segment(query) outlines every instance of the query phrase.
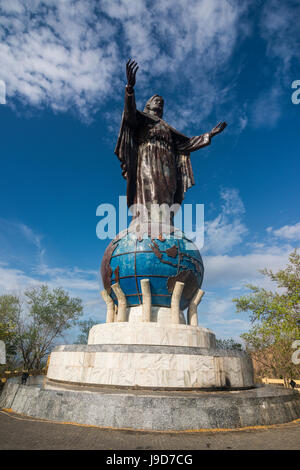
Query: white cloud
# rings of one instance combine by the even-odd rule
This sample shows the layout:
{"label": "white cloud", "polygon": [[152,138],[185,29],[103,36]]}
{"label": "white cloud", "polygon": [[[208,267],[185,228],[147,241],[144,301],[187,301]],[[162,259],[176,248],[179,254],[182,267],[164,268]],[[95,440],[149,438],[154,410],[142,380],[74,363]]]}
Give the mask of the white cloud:
{"label": "white cloud", "polygon": [[268,233],[271,233],[277,237],[289,240],[293,240],[298,241],[300,240],[300,222],[297,223],[293,225],[286,225],[276,230],[271,227],[267,228]]}
{"label": "white cloud", "polygon": [[[298,25],[294,20],[299,14],[300,5],[289,5],[278,0],[268,0],[257,13],[259,33],[266,43],[268,57],[279,59],[273,80],[249,108],[249,117],[244,108],[235,104],[237,78],[243,65],[235,64],[235,79],[229,72],[229,64],[238,44],[253,32],[253,20],[245,15],[250,3],[236,0],[151,0],[140,0],[136,2],[129,0],[49,0],[2,0],[0,24],[0,78],[5,82],[7,89],[7,103],[12,106],[14,96],[33,107],[50,107],[55,111],[79,110],[79,115],[88,119],[112,97],[122,101],[122,88],[125,81],[124,65],[129,56],[134,57],[140,64],[137,80],[137,98],[140,109],[148,97],[155,92],[177,92],[177,102],[172,103],[172,109],[167,108],[166,117],[169,122],[183,131],[207,118],[212,111],[232,123],[231,132],[241,132],[249,122],[257,126],[275,126],[281,115],[282,80],[288,78],[291,65],[299,60],[299,42]],[[223,104],[231,102],[231,110],[225,117]]]}
{"label": "white cloud", "polygon": [[[284,107],[282,98],[285,98],[287,86],[289,89],[292,83],[291,72],[293,65],[299,66],[299,56],[300,42],[299,27],[295,18],[298,18],[300,14],[300,6],[299,2],[283,2],[279,0],[269,0],[264,3],[259,23],[260,33],[266,44],[266,70],[268,63],[272,71],[272,78],[265,82],[264,86],[264,90],[253,103],[251,115],[251,120],[254,127],[275,127],[282,115]],[[294,79],[298,79],[297,75]]]}
{"label": "white cloud", "polygon": [[259,274],[259,270],[266,268],[276,271],[287,265],[289,255],[292,249],[290,246],[280,248],[279,247],[266,247],[261,251],[256,251],[243,255],[230,256],[228,255],[204,256],[205,273],[204,278],[204,287],[209,289],[223,287],[230,289],[241,287],[248,283],[257,283],[262,286],[262,282],[270,287],[271,285],[263,276]]}
{"label": "white cloud", "polygon": [[268,127],[270,128],[275,127],[281,116],[282,110],[282,106],[280,100],[282,93],[281,88],[277,85],[273,85],[270,89],[265,92],[258,97],[253,104],[252,109],[252,116],[251,116],[253,127]]}
{"label": "white cloud", "polygon": [[57,287],[61,287],[69,292],[74,296],[78,296],[82,298],[85,303],[90,303],[92,298],[97,298],[100,304],[104,305],[100,296],[100,283],[97,278],[97,272],[86,271],[73,268],[51,268],[43,266],[43,270],[36,269],[32,274],[27,274],[24,270],[12,268],[8,265],[2,262],[0,265],[0,295],[6,293],[23,291],[35,285],[39,285],[44,283],[48,284],[51,288]]}
{"label": "white cloud", "polygon": [[126,43],[130,55],[139,59],[148,70],[152,70],[154,74],[164,71],[171,67],[172,71],[176,70],[179,64],[196,50],[198,55],[193,58],[194,64],[207,59],[203,66],[213,69],[217,66],[224,64],[231,54],[237,39],[240,15],[244,9],[238,3],[225,0],[221,3],[214,0],[183,0],[172,2],[165,0],[152,0],[151,5],[145,1],[133,2],[126,0],[111,1],[103,0],[102,5],[103,11],[111,18],[118,21],[122,26]]}
{"label": "white cloud", "polygon": [[41,247],[41,243],[42,237],[34,232],[31,228],[26,225],[22,223],[18,223],[20,224],[15,224],[19,229],[25,237],[27,239],[32,243],[40,250],[42,249]]}
{"label": "white cloud", "polygon": [[223,202],[220,214],[215,219],[205,222],[205,233],[203,253],[207,253],[220,254],[229,252],[235,246],[241,243],[241,242],[248,231],[246,226],[241,220],[241,215],[245,212],[245,208],[237,190],[230,188],[222,189],[220,195]]}
{"label": "white cloud", "polygon": [[236,309],[232,299],[251,292],[244,286],[247,284],[252,284],[268,290],[276,290],[276,284],[258,271],[265,268],[271,269],[274,273],[287,265],[290,252],[292,251],[292,247],[288,245],[283,247],[271,246],[267,246],[262,244],[263,246],[252,247],[247,254],[232,256],[227,255],[209,256],[204,256],[203,258],[205,269],[204,276],[204,280],[202,288],[206,293],[198,309],[199,321],[200,324],[213,330],[218,338],[234,337],[238,341],[240,333],[249,331],[251,325],[249,319],[248,314],[244,312],[236,313]]}
{"label": "white cloud", "polygon": [[247,229],[243,223],[239,220],[233,220],[232,224],[223,214],[221,214],[211,221],[208,221],[205,225],[205,235],[204,248],[203,252],[225,253],[230,251],[233,247],[241,243],[243,236],[247,233]]}
{"label": "white cloud", "polygon": [[95,12],[97,2],[88,0],[72,1],[60,1],[48,0],[47,3],[38,0],[32,1],[15,0],[1,5],[3,12],[0,21],[0,54],[1,76],[7,86],[7,97],[18,96],[25,102],[33,106],[50,106],[54,109],[65,110],[72,106],[76,107],[84,114],[88,114],[92,107],[102,102],[109,87],[112,74],[116,71],[118,53],[116,45],[111,39],[114,29],[110,23],[104,18],[99,19]]}
{"label": "white cloud", "polygon": [[220,195],[224,203],[222,206],[222,210],[223,214],[236,216],[245,213],[245,208],[243,203],[239,195],[239,193],[237,189],[231,188],[224,188],[222,189],[221,190]]}
{"label": "white cloud", "polygon": [[29,251],[32,263],[43,263],[44,251],[41,242],[43,237],[35,232],[29,227],[23,223],[15,221],[9,221],[0,217],[0,258],[5,256],[5,260],[18,260],[18,264],[20,264],[22,260],[27,258]]}
{"label": "white cloud", "polygon": [[[0,295],[7,294],[19,295],[22,299],[25,290],[44,284],[46,284],[52,289],[56,287],[62,287],[72,297],[79,297],[82,301],[84,312],[80,320],[92,319],[96,322],[104,322],[106,317],[106,306],[100,294],[100,282],[97,282],[97,273],[89,270],[85,271],[77,268],[49,268],[43,265],[43,275],[39,275],[35,274],[31,275],[22,270],[12,268],[5,264],[0,262]],[[66,333],[62,338],[58,340],[58,344],[64,344],[73,343],[77,338],[79,334],[79,327],[75,326]]]}
{"label": "white cloud", "polygon": [[[110,0],[49,0],[45,2],[38,0],[7,0],[1,2],[2,13],[0,21],[0,63],[1,77],[7,85],[7,102],[12,97],[17,97],[34,107],[48,106],[57,111],[65,111],[72,108],[78,109],[83,116],[89,116],[111,96],[121,97],[121,83],[125,82],[124,64],[129,55],[136,58],[140,65],[138,77],[139,89],[139,99],[143,100],[154,91],[148,89],[149,79],[153,78],[165,83],[172,87],[184,83],[184,89],[197,99],[186,112],[184,126],[193,119],[195,109],[203,116],[208,115],[213,107],[226,99],[229,89],[217,82],[211,83],[210,71],[224,70],[224,65],[230,60],[236,44],[247,33],[240,18],[245,9],[239,2],[210,0],[183,0],[176,2],[161,0],[146,1]],[[175,117],[180,115],[185,98],[181,96],[173,111]],[[199,112],[199,102],[205,100],[205,105]]]}
{"label": "white cloud", "polygon": [[35,280],[29,276],[28,276],[21,270],[10,268],[2,264],[0,267],[0,291],[1,295],[11,293],[22,291],[27,288],[36,284]]}
{"label": "white cloud", "polygon": [[235,310],[235,305],[232,301],[233,296],[228,296],[228,293],[224,295],[224,299],[220,297],[220,293],[216,292],[209,292],[204,297],[198,309],[199,324],[212,330],[218,339],[229,337],[234,339],[240,341],[239,337],[241,333],[249,330],[250,324],[247,314],[242,313],[238,315]]}
{"label": "white cloud", "polygon": [[66,289],[79,292],[82,291],[88,295],[88,292],[97,292],[101,289],[97,278],[97,272],[86,271],[75,268],[64,269],[60,268],[50,268],[44,265],[42,270],[43,276],[48,276],[48,283],[53,286],[62,286]]}
{"label": "white cloud", "polygon": [[299,61],[299,49],[300,45],[299,34],[299,24],[294,20],[300,16],[300,6],[299,2],[283,2],[279,0],[270,0],[266,2],[262,11],[262,15],[260,27],[262,37],[267,41],[267,52],[271,57],[275,57],[280,59],[283,66],[282,73],[286,73],[290,67],[293,60]]}
{"label": "white cloud", "polygon": [[100,293],[102,284],[96,271],[92,270],[84,270],[77,267],[60,267],[47,265],[45,261],[46,255],[46,251],[42,243],[43,237],[28,226],[20,222],[12,222],[4,219],[0,219],[0,295],[11,293],[19,295],[29,288],[46,283],[50,288],[61,287],[69,293],[73,297],[78,297],[82,299],[84,307],[84,315],[92,316],[100,322],[105,320],[106,312],[106,307]]}

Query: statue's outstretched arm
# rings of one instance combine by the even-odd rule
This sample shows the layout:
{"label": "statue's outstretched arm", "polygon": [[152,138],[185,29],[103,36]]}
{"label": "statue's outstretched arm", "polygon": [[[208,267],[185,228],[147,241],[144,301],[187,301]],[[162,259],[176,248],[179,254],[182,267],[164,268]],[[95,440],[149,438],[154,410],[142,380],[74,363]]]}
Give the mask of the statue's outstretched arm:
{"label": "statue's outstretched arm", "polygon": [[136,62],[133,60],[129,59],[126,64],[127,88],[128,92],[129,93],[133,93],[133,89],[136,81],[136,73],[139,67],[138,66],[137,62]]}
{"label": "statue's outstretched arm", "polygon": [[205,134],[198,136],[193,137],[186,139],[187,140],[176,145],[176,149],[178,153],[187,154],[199,150],[199,149],[208,145],[212,142],[211,141],[210,133],[205,133]]}
{"label": "statue's outstretched arm", "polygon": [[225,122],[220,122],[211,130],[210,135],[212,137],[213,137],[218,134],[222,132],[227,126],[227,123]]}
{"label": "statue's outstretched arm", "polygon": [[183,153],[188,153],[199,150],[199,149],[208,145],[211,143],[211,138],[220,133],[224,130],[227,125],[226,122],[221,122],[216,126],[209,132],[198,136],[192,137],[183,142],[178,143],[176,146],[177,151]]}
{"label": "statue's outstretched arm", "polygon": [[125,90],[124,118],[129,125],[135,128],[137,124],[136,119],[136,105],[135,100],[134,87],[136,79],[136,73],[139,68],[137,64],[134,60],[129,60],[126,64],[126,68],[127,84]]}

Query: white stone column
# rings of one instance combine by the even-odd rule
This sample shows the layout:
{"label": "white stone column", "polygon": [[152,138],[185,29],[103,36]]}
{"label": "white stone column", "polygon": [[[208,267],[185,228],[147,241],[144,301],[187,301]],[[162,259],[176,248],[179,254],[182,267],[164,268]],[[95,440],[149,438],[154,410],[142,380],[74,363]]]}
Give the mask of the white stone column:
{"label": "white stone column", "polygon": [[149,279],[142,279],[141,282],[141,287],[143,299],[142,312],[142,321],[145,322],[150,322],[151,320],[151,294],[150,283]]}
{"label": "white stone column", "polygon": [[180,322],[180,303],[182,292],[184,287],[184,283],[177,281],[175,284],[172,295],[171,302],[171,306],[172,324],[179,324]]}
{"label": "white stone column", "polygon": [[198,324],[197,307],[199,304],[205,292],[203,290],[199,289],[198,289],[191,301],[188,309],[187,316],[187,324],[191,325],[192,326],[197,326]]}
{"label": "white stone column", "polygon": [[113,300],[107,292],[105,288],[102,292],[101,290],[101,295],[107,306],[107,312],[106,319],[106,323],[114,322],[114,304]]}
{"label": "white stone column", "polygon": [[117,297],[118,302],[118,306],[117,321],[120,322],[125,322],[126,320],[126,312],[127,304],[126,297],[124,293],[121,288],[119,283],[115,283],[115,284],[111,286],[114,292]]}
{"label": "white stone column", "polygon": [[117,318],[118,311],[118,307],[115,303],[114,305],[114,322],[115,322],[119,321],[117,320],[118,316]]}

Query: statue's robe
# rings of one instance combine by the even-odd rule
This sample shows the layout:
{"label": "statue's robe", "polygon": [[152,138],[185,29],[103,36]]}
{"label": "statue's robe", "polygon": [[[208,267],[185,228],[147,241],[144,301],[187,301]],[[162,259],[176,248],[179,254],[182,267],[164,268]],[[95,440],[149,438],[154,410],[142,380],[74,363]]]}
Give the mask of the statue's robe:
{"label": "statue's robe", "polygon": [[151,204],[181,204],[186,191],[195,184],[190,159],[190,153],[210,144],[211,140],[209,133],[190,138],[182,134],[173,128],[163,120],[151,114],[139,111],[136,108],[134,92],[129,94],[126,87],[125,92],[125,103],[121,126],[115,152],[121,162],[122,174],[127,181],[127,203],[129,208],[132,204],[142,204],[147,207]]}

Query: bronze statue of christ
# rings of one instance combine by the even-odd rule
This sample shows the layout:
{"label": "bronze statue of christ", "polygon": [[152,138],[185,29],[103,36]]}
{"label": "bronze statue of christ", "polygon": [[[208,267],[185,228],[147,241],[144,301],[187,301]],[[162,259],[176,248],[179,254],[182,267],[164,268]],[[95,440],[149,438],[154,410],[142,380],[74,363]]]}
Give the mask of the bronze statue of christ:
{"label": "bronze statue of christ", "polygon": [[184,135],[173,128],[162,119],[163,115],[164,100],[161,96],[155,95],[150,98],[142,112],[136,109],[134,88],[138,66],[134,60],[129,60],[126,65],[127,84],[125,90],[125,101],[120,132],[115,150],[116,154],[121,162],[122,174],[127,181],[127,201],[128,207],[137,204],[149,208],[151,204],[165,204],[169,206],[182,203],[185,193],[194,183],[193,173],[190,160],[190,153],[210,144],[212,137],[222,132],[226,126],[226,122],[221,122],[209,132],[190,138]]}

